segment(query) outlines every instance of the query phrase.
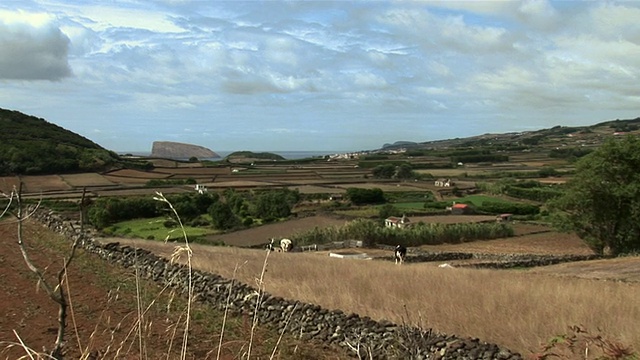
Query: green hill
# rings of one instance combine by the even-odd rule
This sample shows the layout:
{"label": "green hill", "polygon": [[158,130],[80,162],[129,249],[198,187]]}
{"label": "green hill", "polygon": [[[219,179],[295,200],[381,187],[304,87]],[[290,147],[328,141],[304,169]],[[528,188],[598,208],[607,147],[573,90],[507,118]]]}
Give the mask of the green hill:
{"label": "green hill", "polygon": [[109,167],[119,161],[118,155],[79,135],[42,119],[15,111],[0,109],[0,175],[29,175],[95,171],[99,171]]}
{"label": "green hill", "polygon": [[226,161],[234,162],[243,161],[281,161],[286,159],[280,155],[272,153],[266,152],[237,151],[232,153],[225,157]]}

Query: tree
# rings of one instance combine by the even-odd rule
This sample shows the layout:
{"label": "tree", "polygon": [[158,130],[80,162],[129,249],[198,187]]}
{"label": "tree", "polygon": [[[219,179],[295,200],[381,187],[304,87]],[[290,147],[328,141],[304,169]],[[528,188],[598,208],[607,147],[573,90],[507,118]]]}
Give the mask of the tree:
{"label": "tree", "polygon": [[383,191],[379,188],[366,189],[354,188],[348,188],[346,191],[346,196],[352,203],[356,205],[373,204],[377,204],[384,203],[385,199]]}
{"label": "tree", "polygon": [[299,192],[286,189],[281,189],[283,190],[269,191],[258,194],[255,199],[255,210],[254,212],[255,216],[263,219],[267,221],[271,221],[280,218],[288,217],[291,213],[292,207],[299,201]]}
{"label": "tree", "polygon": [[231,208],[227,203],[221,201],[217,201],[211,205],[208,211],[212,219],[213,226],[218,229],[224,230],[232,228],[239,224],[239,220],[233,212]]}
{"label": "tree", "polygon": [[594,152],[580,159],[576,165],[575,175],[567,184],[567,190],[562,196],[547,203],[551,211],[555,210],[554,223],[561,229],[574,231],[597,253],[609,252],[614,255],[640,250],[640,178],[640,138],[630,135],[622,139],[610,139]]}
{"label": "tree", "polygon": [[396,171],[396,166],[393,164],[385,164],[383,165],[379,165],[372,169],[372,174],[374,178],[389,179],[390,179],[395,175]]}
{"label": "tree", "polygon": [[399,179],[409,179],[415,177],[412,166],[409,164],[401,164],[397,169],[396,177]]}
{"label": "tree", "polygon": [[379,218],[384,219],[386,219],[392,216],[400,216],[402,215],[401,211],[391,204],[385,204],[380,207],[379,212]]}

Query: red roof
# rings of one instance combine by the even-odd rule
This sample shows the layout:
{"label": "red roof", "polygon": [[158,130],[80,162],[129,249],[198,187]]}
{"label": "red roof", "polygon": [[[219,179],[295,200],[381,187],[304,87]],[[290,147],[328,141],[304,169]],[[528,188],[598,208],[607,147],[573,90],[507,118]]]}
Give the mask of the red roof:
{"label": "red roof", "polygon": [[466,204],[456,204],[451,207],[453,208],[462,209],[470,207]]}

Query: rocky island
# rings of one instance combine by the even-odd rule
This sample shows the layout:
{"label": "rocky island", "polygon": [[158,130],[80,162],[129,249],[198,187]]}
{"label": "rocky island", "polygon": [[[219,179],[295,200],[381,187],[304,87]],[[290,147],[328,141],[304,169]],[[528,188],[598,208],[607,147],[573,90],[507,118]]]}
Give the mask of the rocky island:
{"label": "rocky island", "polygon": [[185,160],[194,157],[200,159],[221,158],[218,154],[207,148],[201,146],[176,142],[160,141],[153,142],[151,157],[167,158],[177,160]]}

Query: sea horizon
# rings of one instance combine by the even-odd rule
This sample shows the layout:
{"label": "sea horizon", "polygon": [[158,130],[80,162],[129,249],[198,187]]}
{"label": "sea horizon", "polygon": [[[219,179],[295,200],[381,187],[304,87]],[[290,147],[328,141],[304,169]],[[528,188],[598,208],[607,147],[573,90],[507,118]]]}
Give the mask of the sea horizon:
{"label": "sea horizon", "polygon": [[[354,152],[356,151],[252,151],[257,153],[266,152],[276,154],[281,156],[288,160],[292,160],[308,158],[315,157],[320,157],[329,155],[340,154]],[[121,154],[129,154],[137,156],[150,156],[152,152],[148,151],[116,151],[116,153]],[[223,158],[236,151],[213,151],[217,154],[222,158]]]}

